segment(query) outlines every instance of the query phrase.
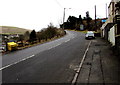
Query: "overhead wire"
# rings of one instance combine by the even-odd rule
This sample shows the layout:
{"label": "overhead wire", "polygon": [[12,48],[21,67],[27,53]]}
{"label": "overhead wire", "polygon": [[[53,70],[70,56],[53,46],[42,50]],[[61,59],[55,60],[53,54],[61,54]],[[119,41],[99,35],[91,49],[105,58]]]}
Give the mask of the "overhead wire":
{"label": "overhead wire", "polygon": [[61,8],[65,8],[57,1],[59,0],[54,0]]}

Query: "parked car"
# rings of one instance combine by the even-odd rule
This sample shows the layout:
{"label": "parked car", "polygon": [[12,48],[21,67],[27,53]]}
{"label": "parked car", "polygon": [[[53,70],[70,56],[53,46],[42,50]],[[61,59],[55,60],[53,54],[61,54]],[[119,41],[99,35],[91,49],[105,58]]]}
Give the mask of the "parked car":
{"label": "parked car", "polygon": [[95,39],[95,36],[93,31],[88,31],[85,36],[86,39]]}
{"label": "parked car", "polygon": [[5,51],[5,47],[1,46],[0,47],[0,53],[4,51]]}

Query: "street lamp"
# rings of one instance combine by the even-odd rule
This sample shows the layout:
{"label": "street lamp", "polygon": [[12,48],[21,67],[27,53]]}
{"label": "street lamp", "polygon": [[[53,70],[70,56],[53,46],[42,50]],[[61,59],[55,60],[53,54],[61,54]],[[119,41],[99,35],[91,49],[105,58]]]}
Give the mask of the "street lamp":
{"label": "street lamp", "polygon": [[[64,7],[63,19],[63,26],[62,26],[64,30],[64,26],[65,16],[65,11],[67,8],[65,8]],[[68,9],[72,9],[70,8],[68,8]]]}

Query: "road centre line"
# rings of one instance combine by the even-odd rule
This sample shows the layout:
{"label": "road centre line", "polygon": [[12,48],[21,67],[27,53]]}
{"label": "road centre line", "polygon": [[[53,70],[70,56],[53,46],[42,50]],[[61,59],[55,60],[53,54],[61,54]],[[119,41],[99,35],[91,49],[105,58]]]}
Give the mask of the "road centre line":
{"label": "road centre line", "polygon": [[9,67],[16,64],[26,60],[31,58],[35,56],[36,55],[32,55],[30,56],[25,58],[21,60],[11,64],[5,66],[1,68],[0,67],[0,71]]}
{"label": "road centre line", "polygon": [[84,54],[80,64],[73,79],[72,82],[72,84],[70,85],[75,85],[76,82],[79,75],[81,69],[84,61],[86,57],[88,51],[92,41],[90,41]]}

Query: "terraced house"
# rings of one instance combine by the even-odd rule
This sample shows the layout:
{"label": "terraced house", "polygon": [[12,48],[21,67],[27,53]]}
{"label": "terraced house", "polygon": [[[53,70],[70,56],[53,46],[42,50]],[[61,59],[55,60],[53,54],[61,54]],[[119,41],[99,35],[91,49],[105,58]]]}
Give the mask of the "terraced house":
{"label": "terraced house", "polygon": [[102,32],[102,37],[109,41],[111,44],[111,46],[115,48],[115,51],[118,55],[120,52],[120,0],[111,0],[111,1],[108,7],[108,18],[106,22],[105,21],[105,25],[104,23],[101,28]]}

